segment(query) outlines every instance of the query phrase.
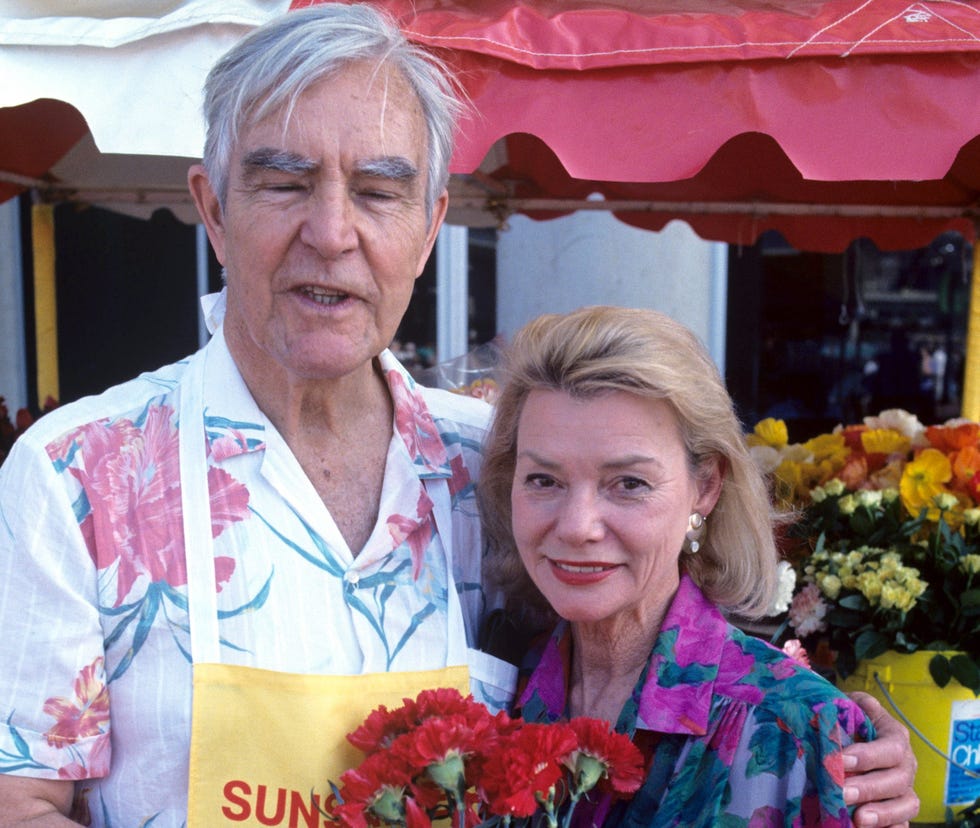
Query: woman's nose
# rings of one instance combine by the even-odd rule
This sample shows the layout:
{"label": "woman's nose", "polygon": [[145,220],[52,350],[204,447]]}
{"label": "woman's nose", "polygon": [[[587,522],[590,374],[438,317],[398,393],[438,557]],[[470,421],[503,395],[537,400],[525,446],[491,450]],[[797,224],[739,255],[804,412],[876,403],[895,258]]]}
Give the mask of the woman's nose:
{"label": "woman's nose", "polygon": [[604,533],[604,523],[599,496],[594,490],[570,491],[558,516],[557,531],[562,539],[570,543],[583,543],[600,540]]}

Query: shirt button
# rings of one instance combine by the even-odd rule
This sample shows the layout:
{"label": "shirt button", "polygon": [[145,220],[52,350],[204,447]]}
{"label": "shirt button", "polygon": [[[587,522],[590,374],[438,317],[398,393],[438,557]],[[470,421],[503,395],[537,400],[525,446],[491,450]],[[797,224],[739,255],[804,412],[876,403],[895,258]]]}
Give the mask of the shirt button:
{"label": "shirt button", "polygon": [[352,570],[348,570],[344,576],[345,581],[350,585],[356,587],[358,584],[360,579],[360,575],[358,571]]}

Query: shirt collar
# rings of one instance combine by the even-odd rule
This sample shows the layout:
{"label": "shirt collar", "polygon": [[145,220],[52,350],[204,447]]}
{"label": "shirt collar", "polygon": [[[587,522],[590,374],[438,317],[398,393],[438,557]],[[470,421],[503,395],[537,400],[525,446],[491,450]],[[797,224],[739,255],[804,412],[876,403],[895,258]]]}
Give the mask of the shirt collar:
{"label": "shirt collar", "polygon": [[204,387],[203,392],[205,426],[210,452],[214,461],[220,462],[231,457],[266,449],[266,428],[271,424],[259,408],[247,387],[231,355],[223,334],[223,330],[219,325],[208,345],[194,358],[206,358]]}
{"label": "shirt collar", "polygon": [[[635,722],[625,723],[629,732],[635,728],[658,732],[700,735],[706,733],[722,649],[727,637],[727,624],[720,610],[708,600],[685,573],[667,613],[650,656],[645,683],[640,687]],[[561,622],[545,645],[540,658],[520,698],[520,704],[524,706],[536,693],[551,716],[562,716],[567,708],[566,681],[570,666],[570,628],[566,622]]]}
{"label": "shirt collar", "polygon": [[702,735],[707,732],[708,720],[723,647],[727,638],[728,626],[720,610],[708,600],[687,574],[683,574],[679,587],[665,617],[651,655],[646,682],[641,691],[637,714],[637,728],[658,732]]}
{"label": "shirt collar", "polygon": [[394,409],[394,433],[399,436],[420,478],[424,479],[453,477],[450,461],[441,435],[423,395],[421,387],[387,348],[379,357],[380,367],[389,387]]}
{"label": "shirt collar", "polygon": [[[211,452],[216,462],[245,453],[265,450],[265,430],[269,422],[252,397],[231,355],[219,323],[208,346],[204,395],[206,428]],[[422,388],[387,348],[378,359],[392,399],[394,414],[393,430],[403,445],[420,479],[453,478],[450,461],[438,428],[423,395]]]}

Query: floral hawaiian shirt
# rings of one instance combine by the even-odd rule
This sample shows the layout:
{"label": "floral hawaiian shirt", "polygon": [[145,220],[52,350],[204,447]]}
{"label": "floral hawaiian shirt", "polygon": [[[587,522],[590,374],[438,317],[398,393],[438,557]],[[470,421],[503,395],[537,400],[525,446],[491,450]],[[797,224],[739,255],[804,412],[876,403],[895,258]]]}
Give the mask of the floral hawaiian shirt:
{"label": "floral hawaiian shirt", "polygon": [[[645,668],[617,723],[617,730],[628,733],[652,757],[646,782],[632,800],[609,809],[605,802],[593,814],[607,826],[646,828],[657,826],[838,826],[851,824],[850,813],[843,800],[843,747],[857,738],[872,738],[872,728],[861,709],[824,679],[767,644],[732,627],[687,576],[683,577]],[[524,717],[550,721],[565,716],[571,649],[570,627],[563,621],[552,635],[529,655],[525,666],[531,672],[518,698]]]}
{"label": "floral hawaiian shirt", "polygon": [[[0,773],[78,781],[75,818],[99,826],[175,828],[185,822],[192,686],[178,455],[177,393],[188,364],[185,360],[50,413],[16,443],[0,474]],[[437,668],[447,663],[446,621],[448,589],[458,590],[471,647],[485,606],[480,580],[480,533],[474,491],[489,408],[475,399],[419,387],[387,351],[379,357],[394,403],[395,414],[377,525],[365,548],[354,556],[297,460],[249,394],[219,331],[207,347],[203,419],[206,432],[222,658],[224,662],[285,672],[339,674]],[[452,503],[451,574],[424,480],[447,479]]]}

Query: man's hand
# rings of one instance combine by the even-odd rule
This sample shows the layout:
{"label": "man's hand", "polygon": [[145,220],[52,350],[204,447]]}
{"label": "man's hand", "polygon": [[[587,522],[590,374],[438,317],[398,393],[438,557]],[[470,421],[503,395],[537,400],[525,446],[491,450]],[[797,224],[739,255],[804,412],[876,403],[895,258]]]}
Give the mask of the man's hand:
{"label": "man's hand", "polygon": [[887,826],[908,826],[919,810],[919,800],[912,788],[917,763],[911,748],[908,731],[901,723],[890,715],[875,698],[866,693],[856,692],[848,694],[868,715],[877,731],[875,741],[850,745],[844,751],[844,765],[846,773],[844,795],[846,803],[859,805],[854,814],[854,823],[861,828],[883,828]]}

